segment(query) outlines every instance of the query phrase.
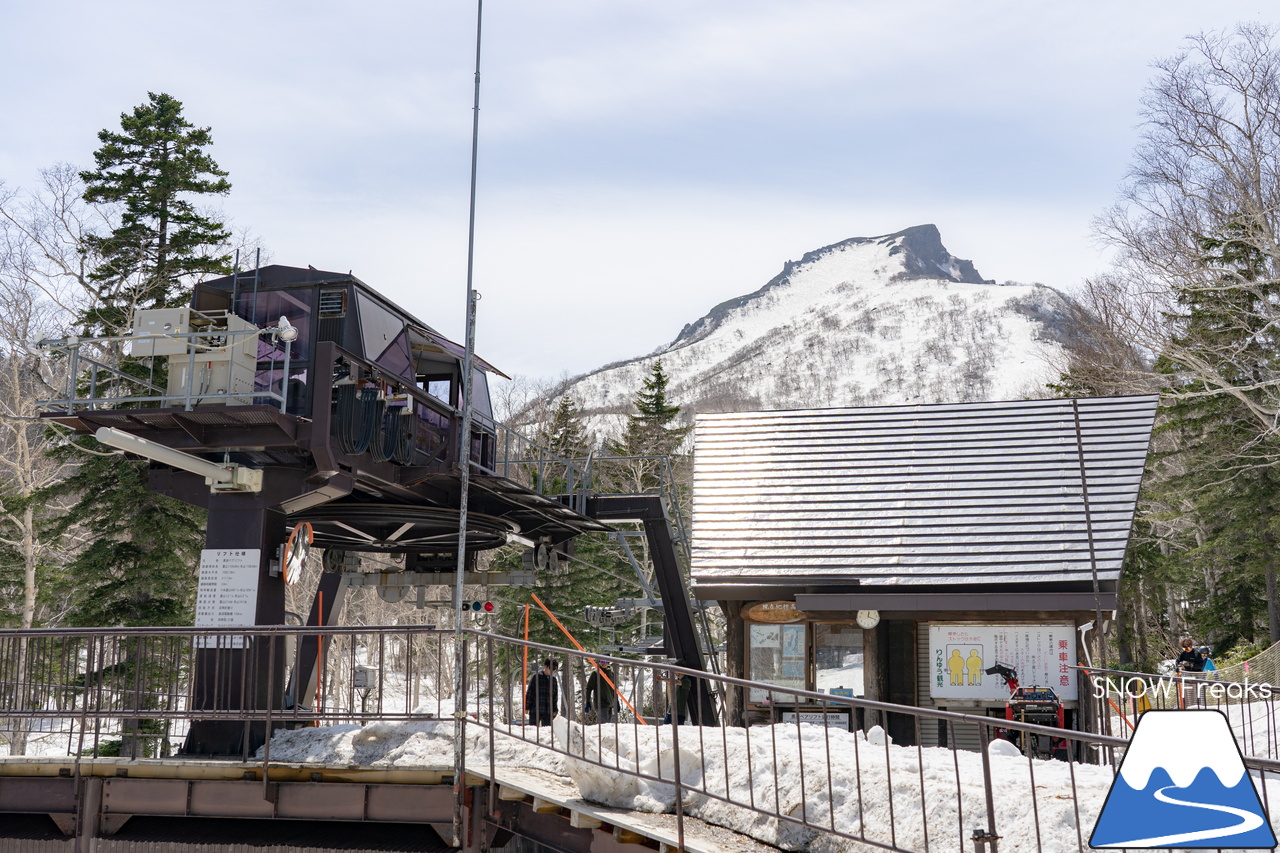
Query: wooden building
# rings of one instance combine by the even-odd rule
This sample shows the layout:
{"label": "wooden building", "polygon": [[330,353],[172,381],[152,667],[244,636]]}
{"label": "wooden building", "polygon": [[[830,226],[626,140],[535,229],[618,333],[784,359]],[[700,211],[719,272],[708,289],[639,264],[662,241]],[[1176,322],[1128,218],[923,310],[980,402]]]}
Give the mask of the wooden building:
{"label": "wooden building", "polygon": [[[700,415],[696,421],[691,572],[695,598],[718,601],[728,617],[727,673],[779,685],[779,692],[730,697],[730,721],[759,722],[799,710],[784,691],[802,689],[978,713],[1002,714],[1008,691],[1001,679],[984,671],[998,662],[1016,668],[1024,685],[1052,686],[1063,699],[1072,726],[1084,694],[1075,670],[1082,626],[1111,619],[1156,410],[1156,396],[804,410]],[[964,742],[975,735],[929,725],[919,734],[922,743]],[[899,744],[915,742],[913,726],[889,716],[889,732]]]}

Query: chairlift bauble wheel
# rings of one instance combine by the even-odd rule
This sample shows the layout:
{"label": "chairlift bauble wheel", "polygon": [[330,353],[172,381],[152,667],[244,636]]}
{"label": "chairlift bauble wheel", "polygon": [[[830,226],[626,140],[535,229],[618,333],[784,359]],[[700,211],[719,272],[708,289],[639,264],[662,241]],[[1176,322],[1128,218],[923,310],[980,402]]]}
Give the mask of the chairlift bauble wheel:
{"label": "chairlift bauble wheel", "polygon": [[540,542],[533,547],[533,566],[536,571],[542,572],[547,570],[551,562],[550,549],[550,545]]}

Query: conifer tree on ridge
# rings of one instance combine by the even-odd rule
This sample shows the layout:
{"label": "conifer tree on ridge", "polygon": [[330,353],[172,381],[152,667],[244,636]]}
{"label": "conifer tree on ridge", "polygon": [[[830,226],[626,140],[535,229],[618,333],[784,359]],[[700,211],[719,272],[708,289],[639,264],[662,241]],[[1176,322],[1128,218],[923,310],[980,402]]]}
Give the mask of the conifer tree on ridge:
{"label": "conifer tree on ridge", "polygon": [[[225,173],[204,149],[212,143],[209,128],[196,128],[183,117],[181,102],[166,94],[149,93],[149,101],[121,115],[121,131],[103,130],[98,135],[102,145],[94,154],[97,169],[81,172],[85,202],[118,205],[119,223],[106,234],[93,234],[84,239],[84,254],[97,260],[87,279],[90,300],[75,321],[86,336],[118,335],[131,328],[136,310],[187,304],[192,281],[203,276],[230,273],[227,255],[220,248],[231,234],[222,223],[197,211],[191,196],[222,195],[231,189]],[[57,520],[53,529],[64,532],[77,524],[91,531],[94,540],[69,566],[77,603],[70,620],[81,625],[191,625],[196,569],[204,531],[204,511],[149,490],[147,464],[118,456],[86,458],[73,448],[62,448],[61,455],[81,465],[77,473],[49,490],[77,500],[68,514]],[[116,347],[100,354],[126,372],[138,374],[142,367]],[[86,436],[75,443],[99,452],[102,447]]]}
{"label": "conifer tree on ridge", "polygon": [[167,94],[149,93],[149,102],[121,115],[121,132],[104,129],[97,135],[102,145],[94,154],[96,169],[81,172],[87,203],[115,203],[122,207],[119,224],[106,235],[90,235],[86,247],[102,258],[88,278],[98,286],[95,302],[80,317],[88,333],[117,334],[128,328],[137,309],[183,305],[187,301],[187,285],[194,276],[229,274],[229,255],[216,251],[231,235],[224,224],[200,213],[188,196],[225,195],[231,190],[226,174],[204,150],[212,141],[209,128],[196,128],[182,116],[182,103]]}

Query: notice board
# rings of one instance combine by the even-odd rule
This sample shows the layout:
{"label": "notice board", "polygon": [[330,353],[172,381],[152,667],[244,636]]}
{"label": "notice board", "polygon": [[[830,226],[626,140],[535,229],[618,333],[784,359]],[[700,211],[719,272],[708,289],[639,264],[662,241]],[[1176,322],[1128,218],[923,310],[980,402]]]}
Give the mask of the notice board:
{"label": "notice board", "polygon": [[999,662],[1016,670],[1019,683],[1025,687],[1051,687],[1063,701],[1077,699],[1075,671],[1070,668],[1076,664],[1075,628],[1071,625],[1053,625],[1039,624],[1005,625],[930,624],[929,645],[930,675],[930,694],[935,698],[982,700],[1003,700],[1008,698],[1009,690],[999,675],[984,671]]}
{"label": "notice board", "polygon": [[[196,602],[195,628],[251,627],[255,624],[261,553],[261,549],[203,549],[201,555]],[[197,637],[195,645],[200,648],[221,647],[243,647],[245,638],[240,636],[220,637]]]}

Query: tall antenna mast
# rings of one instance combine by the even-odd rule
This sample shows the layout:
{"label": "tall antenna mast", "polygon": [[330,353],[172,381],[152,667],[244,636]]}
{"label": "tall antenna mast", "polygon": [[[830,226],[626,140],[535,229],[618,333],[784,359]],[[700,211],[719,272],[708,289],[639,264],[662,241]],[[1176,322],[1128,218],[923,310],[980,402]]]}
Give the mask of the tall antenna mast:
{"label": "tall antenna mast", "polygon": [[466,282],[466,331],[462,381],[464,394],[462,420],[459,439],[459,460],[461,467],[458,540],[454,606],[455,612],[454,637],[455,644],[454,705],[455,730],[454,743],[455,765],[453,778],[454,798],[453,829],[453,846],[463,847],[461,802],[465,771],[465,698],[462,694],[464,682],[465,652],[462,634],[462,615],[464,578],[467,559],[466,542],[471,456],[471,432],[473,417],[473,374],[476,303],[479,297],[473,287],[474,253],[479,120],[481,43],[483,0],[477,0],[476,49],[475,70]]}

